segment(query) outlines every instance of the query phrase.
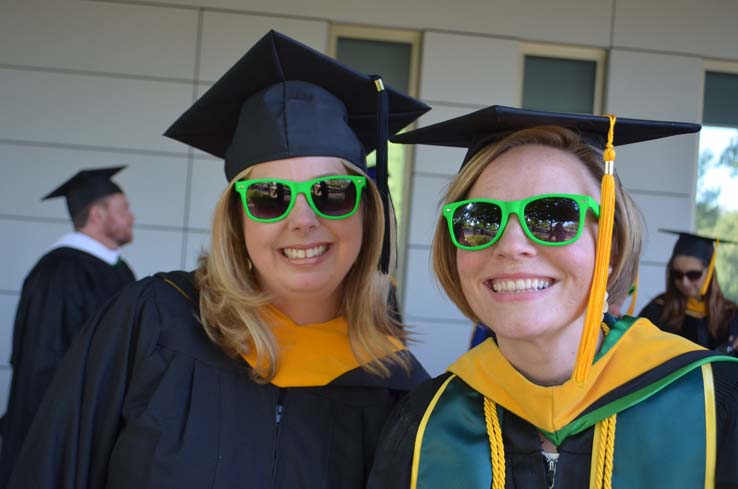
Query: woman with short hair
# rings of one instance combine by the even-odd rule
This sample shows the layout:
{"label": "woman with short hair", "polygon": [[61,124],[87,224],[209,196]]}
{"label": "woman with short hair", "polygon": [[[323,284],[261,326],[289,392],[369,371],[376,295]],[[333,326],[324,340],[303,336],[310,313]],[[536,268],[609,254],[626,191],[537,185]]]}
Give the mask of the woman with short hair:
{"label": "woman with short hair", "polygon": [[443,199],[432,248],[434,270],[446,293],[470,320],[488,326],[494,335],[456,360],[444,374],[420,386],[403,399],[385,428],[369,483],[370,489],[462,487],[466,489],[599,488],[655,488],[738,487],[738,363],[657,328],[647,320],[628,317],[616,318],[606,313],[608,301],[621,301],[635,280],[642,236],[636,207],[614,173],[615,145],[698,131],[698,125],[542,112],[495,106],[395,137],[400,142],[468,147],[469,152]]}

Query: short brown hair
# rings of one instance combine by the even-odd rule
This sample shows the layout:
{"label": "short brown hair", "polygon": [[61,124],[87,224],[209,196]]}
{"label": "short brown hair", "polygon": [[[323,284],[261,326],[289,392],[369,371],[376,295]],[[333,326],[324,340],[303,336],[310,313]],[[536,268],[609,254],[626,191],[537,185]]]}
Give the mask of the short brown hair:
{"label": "short brown hair", "polygon": [[[540,145],[558,149],[574,155],[588,170],[594,182],[599,184],[604,173],[603,153],[584,142],[579,135],[568,129],[557,126],[540,126],[514,132],[498,142],[491,143],[475,154],[450,184],[443,200],[443,204],[463,200],[486,167],[505,152],[513,148],[529,145]],[[627,296],[628,291],[635,281],[638,270],[638,260],[641,251],[643,228],[640,212],[616,175],[616,202],[611,263],[612,271],[609,277],[607,289],[610,303],[615,303]],[[463,294],[456,265],[456,249],[448,235],[448,230],[444,217],[440,216],[437,222],[432,247],[432,260],[437,279],[448,295],[465,315],[476,322],[481,321],[472,310]]]}
{"label": "short brown hair", "polygon": [[91,210],[94,206],[101,205],[106,206],[110,197],[110,196],[114,194],[109,194],[99,198],[89,203],[74,215],[72,219],[75,231],[78,231],[85,227],[88,223]]}

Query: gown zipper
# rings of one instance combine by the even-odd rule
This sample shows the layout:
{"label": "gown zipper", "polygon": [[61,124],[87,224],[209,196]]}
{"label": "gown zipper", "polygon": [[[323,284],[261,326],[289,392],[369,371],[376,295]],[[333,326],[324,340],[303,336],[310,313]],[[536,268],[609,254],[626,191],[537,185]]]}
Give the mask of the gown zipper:
{"label": "gown zipper", "polygon": [[286,400],[287,400],[287,388],[280,388],[275,406],[274,415],[275,426],[273,450],[272,482],[271,486],[275,488],[277,469],[279,458],[279,440],[280,426],[284,416]]}
{"label": "gown zipper", "polygon": [[541,452],[544,459],[547,485],[548,489],[554,489],[555,483],[555,479],[557,463],[559,455],[558,453]]}

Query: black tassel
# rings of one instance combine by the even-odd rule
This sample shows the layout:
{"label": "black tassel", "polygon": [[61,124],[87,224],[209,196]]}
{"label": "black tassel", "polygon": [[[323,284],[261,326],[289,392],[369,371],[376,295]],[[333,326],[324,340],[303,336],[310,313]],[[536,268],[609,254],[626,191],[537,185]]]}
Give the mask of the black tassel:
{"label": "black tassel", "polygon": [[383,240],[382,253],[380,263],[380,270],[387,275],[389,271],[390,247],[390,221],[389,217],[390,209],[390,197],[388,183],[388,164],[387,160],[388,134],[388,94],[384,87],[380,76],[374,74],[371,78],[374,80],[377,91],[377,134],[376,157],[376,181],[381,198],[384,210],[385,229]]}

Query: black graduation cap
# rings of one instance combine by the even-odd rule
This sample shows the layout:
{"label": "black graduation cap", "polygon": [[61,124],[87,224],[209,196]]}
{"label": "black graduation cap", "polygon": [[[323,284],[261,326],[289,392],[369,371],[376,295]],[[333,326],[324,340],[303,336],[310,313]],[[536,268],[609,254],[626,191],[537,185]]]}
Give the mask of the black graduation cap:
{"label": "black graduation cap", "polygon": [[[469,148],[461,167],[475,154],[490,143],[497,141],[518,130],[545,125],[561,126],[576,131],[587,143],[600,149],[604,149],[610,124],[609,118],[605,116],[549,112],[524,109],[495,105],[459,117],[424,127],[392,137],[393,142]],[[617,146],[646,141],[682,134],[698,132],[701,128],[700,124],[622,118],[618,117],[613,143]]]}
{"label": "black graduation cap", "polygon": [[[272,30],[260,40],[189,109],[165,132],[166,136],[225,159],[225,173],[229,181],[244,169],[261,162],[300,156],[334,156],[346,159],[366,171],[365,155],[377,148],[378,141],[378,90],[373,78],[352,69],[321,53],[284,35]],[[387,130],[393,134],[412,122],[429,109],[424,103],[385,86],[388,102]]]}
{"label": "black graduation cap", "polygon": [[711,236],[702,235],[689,232],[665,229],[659,229],[660,232],[678,235],[679,237],[676,242],[671,256],[682,255],[694,257],[699,259],[707,265],[711,261],[715,248],[715,243],[726,244],[736,244],[736,241],[727,240]]}
{"label": "black graduation cap", "polygon": [[78,213],[91,203],[100,198],[117,193],[123,193],[120,187],[109,179],[127,166],[112,167],[81,170],[76,174],[46,196],[41,199],[45,200],[58,197],[66,197],[67,207],[71,218],[74,219]]}
{"label": "black graduation cap", "polygon": [[[228,181],[250,166],[263,162],[301,156],[332,156],[346,159],[366,172],[366,154],[377,149],[377,184],[384,206],[385,222],[389,222],[389,191],[387,183],[387,138],[412,122],[429,109],[425,104],[383,85],[381,78],[360,73],[291,38],[272,30],[260,40],[165,132],[166,136],[225,159],[225,173]],[[387,272],[389,259],[389,235],[385,232],[380,269]]]}

